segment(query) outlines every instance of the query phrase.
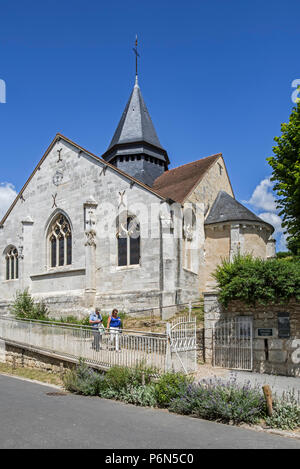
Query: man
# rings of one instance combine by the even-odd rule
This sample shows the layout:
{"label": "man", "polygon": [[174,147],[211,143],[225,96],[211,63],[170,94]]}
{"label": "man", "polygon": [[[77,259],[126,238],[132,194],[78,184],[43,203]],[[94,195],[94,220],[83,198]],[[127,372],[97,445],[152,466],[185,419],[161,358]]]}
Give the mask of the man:
{"label": "man", "polygon": [[94,339],[93,341],[92,348],[93,349],[97,351],[99,351],[101,347],[100,346],[101,335],[99,329],[103,321],[102,316],[100,313],[100,309],[96,307],[95,312],[90,313],[89,323],[90,323],[92,327],[92,331]]}

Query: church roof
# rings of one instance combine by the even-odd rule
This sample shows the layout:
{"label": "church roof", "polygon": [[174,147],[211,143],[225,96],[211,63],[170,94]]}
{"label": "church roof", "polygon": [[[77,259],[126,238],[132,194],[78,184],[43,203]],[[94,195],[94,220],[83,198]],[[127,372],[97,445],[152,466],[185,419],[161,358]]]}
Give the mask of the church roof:
{"label": "church roof", "polygon": [[218,154],[212,155],[190,163],[178,167],[165,172],[154,181],[152,188],[153,189],[164,197],[169,198],[177,202],[182,203],[197,185],[208,170],[222,154]]}
{"label": "church roof", "polygon": [[230,222],[235,221],[249,221],[262,223],[269,226],[272,230],[273,233],[274,229],[271,225],[260,218],[227,193],[224,191],[220,191],[217,196],[205,221],[205,225],[213,224],[218,223],[230,221]]}
{"label": "church roof", "polygon": [[140,90],[137,80],[137,78],[134,87],[113,137],[107,151],[114,147],[116,145],[135,142],[146,142],[159,148],[163,149],[160,143],[150,116]]}

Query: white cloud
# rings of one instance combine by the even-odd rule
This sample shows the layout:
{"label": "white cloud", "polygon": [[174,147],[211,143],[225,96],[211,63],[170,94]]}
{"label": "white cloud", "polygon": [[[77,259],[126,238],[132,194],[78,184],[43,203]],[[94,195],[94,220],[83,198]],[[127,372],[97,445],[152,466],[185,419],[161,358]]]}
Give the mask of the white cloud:
{"label": "white cloud", "polygon": [[258,184],[254,190],[252,195],[249,201],[244,201],[244,203],[248,204],[254,207],[257,215],[265,221],[269,223],[273,226],[275,230],[272,236],[276,239],[277,251],[283,251],[287,250],[286,243],[286,239],[287,235],[284,234],[284,230],[282,227],[282,220],[277,213],[275,198],[274,194],[272,190],[273,185],[269,178],[265,178]]}
{"label": "white cloud", "polygon": [[282,220],[276,213],[266,212],[262,212],[264,213],[259,213],[258,216],[273,226],[275,230],[273,234],[273,236],[276,240],[277,247],[277,251],[283,251],[287,250],[286,243],[287,234],[285,234],[281,224],[282,224]]}
{"label": "white cloud", "polygon": [[260,182],[254,190],[252,195],[249,201],[244,202],[247,203],[259,209],[265,210],[269,212],[276,212],[276,208],[275,199],[272,189],[273,184],[270,180],[270,178],[266,178]]}
{"label": "white cloud", "polygon": [[265,221],[269,223],[274,227],[277,232],[283,232],[282,226],[281,225],[282,221],[280,217],[275,213],[269,212],[262,212],[264,213],[259,213],[259,215],[257,215]]}
{"label": "white cloud", "polygon": [[5,182],[6,183],[0,183],[0,219],[2,218],[11,204],[14,200],[17,195],[17,193],[13,184]]}

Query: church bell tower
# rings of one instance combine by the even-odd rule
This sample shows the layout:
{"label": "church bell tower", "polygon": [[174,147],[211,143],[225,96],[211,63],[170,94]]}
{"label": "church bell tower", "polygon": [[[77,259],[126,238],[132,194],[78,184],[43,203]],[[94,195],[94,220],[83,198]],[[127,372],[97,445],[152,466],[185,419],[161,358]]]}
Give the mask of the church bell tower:
{"label": "church bell tower", "polygon": [[137,41],[134,49],[136,56],[136,75],[135,84],[132,92],[110,144],[107,150],[102,156],[105,160],[145,184],[151,187],[155,179],[168,169],[169,159],[166,151],[161,145],[145,103],[138,83],[137,66]]}

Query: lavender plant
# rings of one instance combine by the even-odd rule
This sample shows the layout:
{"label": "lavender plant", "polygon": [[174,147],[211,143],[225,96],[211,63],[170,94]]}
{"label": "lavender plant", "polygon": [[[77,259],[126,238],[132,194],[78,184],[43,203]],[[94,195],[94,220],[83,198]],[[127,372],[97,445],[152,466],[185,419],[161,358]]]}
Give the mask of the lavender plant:
{"label": "lavender plant", "polygon": [[300,404],[297,398],[294,390],[290,390],[284,394],[281,398],[275,398],[273,405],[273,413],[271,417],[266,417],[266,423],[269,427],[276,428],[284,430],[292,430],[300,428]]}
{"label": "lavender plant", "polygon": [[237,424],[242,422],[249,423],[257,423],[263,416],[265,412],[265,402],[261,392],[258,387],[251,387],[250,381],[241,387],[236,382],[234,378],[226,382],[219,379],[216,380],[202,381],[197,384],[190,384],[180,396],[172,400],[169,410],[177,413],[189,415],[210,420],[214,420],[233,423]]}

